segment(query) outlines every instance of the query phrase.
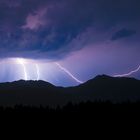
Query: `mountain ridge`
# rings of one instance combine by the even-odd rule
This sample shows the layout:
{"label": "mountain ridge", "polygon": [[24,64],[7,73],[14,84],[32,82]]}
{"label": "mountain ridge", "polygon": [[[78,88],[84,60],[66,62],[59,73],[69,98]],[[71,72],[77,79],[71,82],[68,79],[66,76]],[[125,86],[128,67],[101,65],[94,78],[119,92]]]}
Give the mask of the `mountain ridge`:
{"label": "mountain ridge", "polygon": [[47,105],[53,106],[62,105],[68,104],[66,103],[71,102],[77,103],[83,101],[90,101],[101,100],[105,101],[108,100],[114,102],[121,102],[130,100],[131,101],[135,101],[140,100],[140,80],[134,79],[136,78],[118,77],[118,78],[105,75],[99,75],[94,78],[78,86],[72,87],[66,87],[68,88],[54,86],[54,85],[44,81],[31,81],[33,80],[27,81],[21,80],[17,81],[4,83],[0,83],[0,105],[12,106],[18,104],[28,105],[32,105],[37,106],[42,105],[46,106]]}

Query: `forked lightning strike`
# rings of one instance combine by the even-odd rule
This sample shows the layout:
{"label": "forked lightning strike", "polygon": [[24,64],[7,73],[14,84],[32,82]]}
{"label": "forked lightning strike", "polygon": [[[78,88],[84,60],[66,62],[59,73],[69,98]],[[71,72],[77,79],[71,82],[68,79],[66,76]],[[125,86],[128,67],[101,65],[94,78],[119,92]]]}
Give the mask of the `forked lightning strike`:
{"label": "forked lightning strike", "polygon": [[77,82],[81,84],[84,83],[78,79],[71,73],[65,68],[60,65],[59,63],[55,63],[60,69],[66,73],[73,79]]}
{"label": "forked lightning strike", "polygon": [[140,64],[137,69],[131,71],[131,72],[124,74],[114,75],[114,77],[124,77],[129,76],[139,71],[140,69]]}
{"label": "forked lightning strike", "polygon": [[[59,68],[67,74],[78,83],[82,84],[83,82],[78,79],[69,71],[58,63],[55,63]],[[27,72],[24,59],[20,58],[17,58],[17,62],[22,65],[24,73],[24,80],[28,80]],[[40,73],[38,64],[35,64],[36,72],[36,80],[40,80]]]}
{"label": "forked lightning strike", "polygon": [[39,68],[38,64],[34,65],[36,66],[36,68],[37,80],[36,78],[37,81],[40,80],[40,75]]}
{"label": "forked lightning strike", "polygon": [[20,58],[17,59],[17,60],[19,64],[21,64],[23,68],[24,74],[24,80],[28,80],[27,72],[26,71],[26,67],[24,63],[24,60]]}

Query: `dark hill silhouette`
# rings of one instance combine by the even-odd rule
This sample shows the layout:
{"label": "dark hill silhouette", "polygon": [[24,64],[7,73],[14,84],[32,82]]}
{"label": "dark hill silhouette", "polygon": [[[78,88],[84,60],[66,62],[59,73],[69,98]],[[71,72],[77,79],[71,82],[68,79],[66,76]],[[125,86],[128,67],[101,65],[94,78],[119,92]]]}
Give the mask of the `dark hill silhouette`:
{"label": "dark hill silhouette", "polygon": [[119,101],[124,101],[128,100],[135,101],[140,99],[140,81],[133,78],[128,78],[124,77],[120,78],[116,78],[104,75],[99,75],[101,76],[98,76],[77,87],[72,89],[73,90],[72,92],[74,92],[75,89],[76,91],[76,93],[80,93],[84,96],[86,100],[94,100],[95,98],[99,100],[104,100]]}
{"label": "dark hill silhouette", "polygon": [[0,86],[0,105],[3,106],[12,106],[17,104],[30,105],[36,106],[43,105],[48,105],[52,106],[68,104],[66,103],[71,102],[76,103],[80,102],[85,101],[91,100],[89,101],[102,100],[104,101],[109,100],[115,102],[121,102],[129,100],[131,101],[135,101],[140,100],[140,81],[133,78],[114,78],[109,76],[103,75],[94,78],[90,80],[85,83],[75,87],[64,88],[62,87],[57,87],[49,83],[42,81],[25,81],[23,80],[17,81],[10,83],[1,83]]}

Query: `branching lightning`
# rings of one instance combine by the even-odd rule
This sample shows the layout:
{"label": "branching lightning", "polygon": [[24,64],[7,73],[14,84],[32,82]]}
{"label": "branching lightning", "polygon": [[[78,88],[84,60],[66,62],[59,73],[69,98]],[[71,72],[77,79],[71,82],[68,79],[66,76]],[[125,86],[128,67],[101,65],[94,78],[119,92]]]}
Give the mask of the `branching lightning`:
{"label": "branching lightning", "polygon": [[[17,62],[21,65],[22,65],[24,73],[24,80],[28,80],[29,78],[28,79],[27,71],[25,63],[26,61],[25,60],[21,58],[17,58]],[[40,73],[38,64],[35,64],[36,76],[36,80],[39,80],[40,78]]]}
{"label": "branching lightning", "polygon": [[59,63],[55,63],[60,69],[66,73],[73,79],[77,82],[81,84],[83,83],[83,82],[79,80],[71,73],[65,68],[60,65]]}
{"label": "branching lightning", "polygon": [[34,65],[36,66],[36,68],[37,80],[36,78],[37,81],[40,80],[40,73],[38,64]]}
{"label": "branching lightning", "polygon": [[20,58],[17,59],[17,60],[19,64],[21,64],[23,68],[24,74],[24,79],[27,80],[28,80],[27,72],[26,71],[26,67],[24,63],[24,60]]}
{"label": "branching lightning", "polygon": [[136,67],[136,69],[131,71],[128,73],[124,74],[114,75],[114,77],[124,77],[129,76],[139,71],[140,69],[140,64],[137,69]]}
{"label": "branching lightning", "polygon": [[[18,64],[19,63],[23,68],[24,76],[24,80],[28,80],[29,78],[27,73],[26,64],[26,63],[30,63],[30,61],[25,62],[27,61],[21,58],[17,58],[16,60]],[[61,70],[64,72],[74,80],[78,83],[82,84],[83,82],[78,79],[68,70],[62,66],[58,63],[55,63],[60,69]],[[34,63],[36,75],[36,78],[35,78],[37,81],[40,80],[40,72],[39,65],[36,63],[35,65]],[[30,77],[32,76],[31,74]]]}

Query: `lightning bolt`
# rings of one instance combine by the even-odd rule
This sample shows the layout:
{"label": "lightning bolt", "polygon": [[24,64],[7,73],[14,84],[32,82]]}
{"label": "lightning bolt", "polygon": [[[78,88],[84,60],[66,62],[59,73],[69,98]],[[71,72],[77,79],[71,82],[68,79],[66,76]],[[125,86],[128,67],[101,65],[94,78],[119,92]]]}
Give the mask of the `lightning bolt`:
{"label": "lightning bolt", "polygon": [[79,80],[71,73],[65,68],[60,65],[59,63],[55,63],[60,69],[66,73],[73,79],[78,83],[82,84],[83,82]]}
{"label": "lightning bolt", "polygon": [[39,68],[38,64],[34,65],[36,66],[36,70],[37,78],[37,82],[40,78],[40,75]]}
{"label": "lightning bolt", "polygon": [[114,77],[122,77],[129,76],[139,71],[140,69],[140,64],[137,69],[136,67],[136,69],[129,72],[129,73],[117,75],[114,75]]}
{"label": "lightning bolt", "polygon": [[28,80],[27,72],[26,71],[26,67],[24,63],[24,60],[20,58],[17,59],[17,60],[19,64],[21,64],[23,68],[24,74],[24,79],[27,80]]}

